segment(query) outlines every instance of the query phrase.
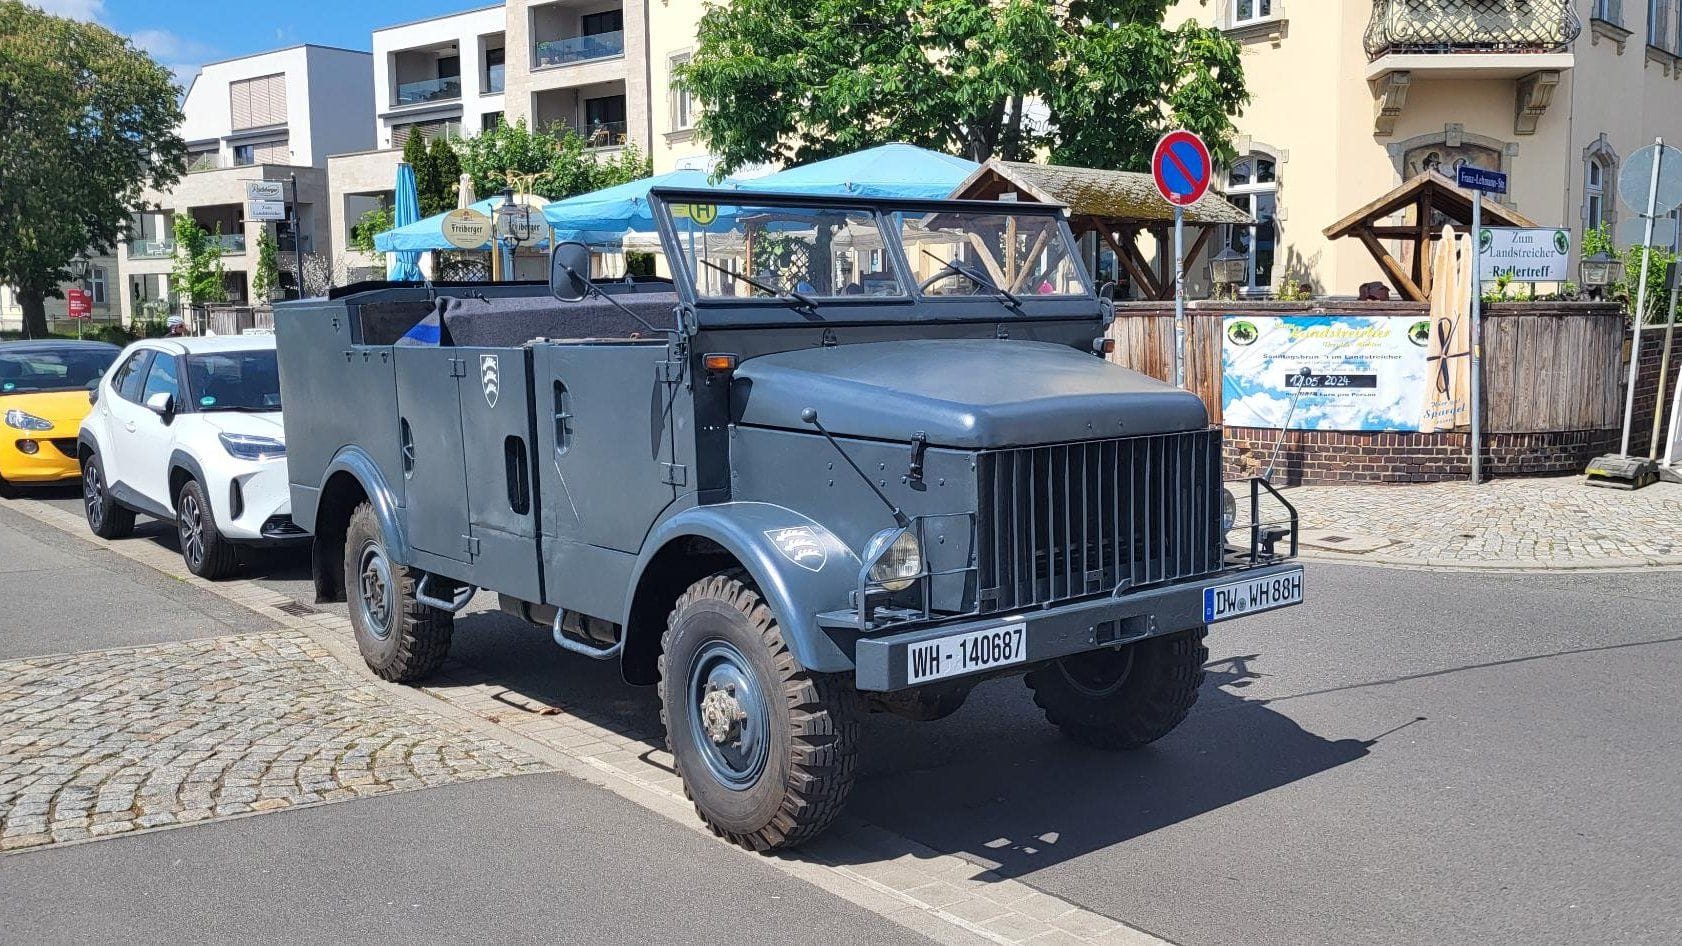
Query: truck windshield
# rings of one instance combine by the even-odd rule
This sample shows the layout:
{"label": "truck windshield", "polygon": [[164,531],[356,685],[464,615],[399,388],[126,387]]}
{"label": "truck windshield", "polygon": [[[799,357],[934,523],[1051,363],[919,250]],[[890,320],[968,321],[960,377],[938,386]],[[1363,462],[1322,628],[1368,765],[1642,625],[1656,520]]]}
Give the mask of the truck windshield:
{"label": "truck windshield", "polygon": [[898,232],[923,293],[930,296],[999,296],[1079,296],[1090,292],[1082,267],[1078,266],[1057,217],[1004,212],[957,211],[919,215],[895,214]]}
{"label": "truck windshield", "polygon": [[187,357],[187,373],[189,388],[195,409],[202,412],[213,411],[271,412],[281,410],[281,402],[276,350],[267,350],[192,354]]}
{"label": "truck windshield", "polygon": [[905,296],[905,289],[886,255],[878,216],[871,208],[673,204],[670,209],[680,251],[685,256],[700,298],[781,298],[794,301],[855,296]]}

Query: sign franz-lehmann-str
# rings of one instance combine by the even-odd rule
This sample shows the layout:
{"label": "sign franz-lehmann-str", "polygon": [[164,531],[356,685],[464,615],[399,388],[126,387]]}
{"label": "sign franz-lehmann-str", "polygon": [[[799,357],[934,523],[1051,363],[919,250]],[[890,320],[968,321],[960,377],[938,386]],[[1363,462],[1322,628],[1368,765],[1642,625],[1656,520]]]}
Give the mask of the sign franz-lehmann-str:
{"label": "sign franz-lehmann-str", "polygon": [[1493,281],[1506,276],[1516,282],[1563,282],[1570,279],[1569,256],[1572,248],[1569,231],[1552,228],[1511,228],[1489,227],[1481,230],[1480,281]]}

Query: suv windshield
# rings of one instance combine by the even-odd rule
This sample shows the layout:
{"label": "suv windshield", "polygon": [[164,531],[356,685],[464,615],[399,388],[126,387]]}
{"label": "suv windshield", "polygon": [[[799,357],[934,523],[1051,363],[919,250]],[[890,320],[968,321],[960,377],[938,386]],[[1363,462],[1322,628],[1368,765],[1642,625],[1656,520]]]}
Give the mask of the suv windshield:
{"label": "suv windshield", "polygon": [[1040,205],[1016,209],[1007,203],[977,207],[974,203],[929,201],[853,205],[846,200],[755,195],[763,204],[700,203],[681,193],[665,204],[682,279],[689,280],[699,300],[776,300],[808,316],[820,316],[820,309],[855,303],[908,301],[912,298],[981,297],[1001,302],[1008,313],[1024,314],[1023,303],[1035,297],[1080,298],[1092,293],[1061,216]]}
{"label": "suv windshield", "polygon": [[104,374],[121,351],[112,346],[111,350],[31,347],[23,350],[0,350],[0,395],[84,389]]}
{"label": "suv windshield", "polygon": [[269,412],[281,410],[281,403],[276,350],[192,354],[187,356],[187,379],[194,409],[201,411],[236,411]]}

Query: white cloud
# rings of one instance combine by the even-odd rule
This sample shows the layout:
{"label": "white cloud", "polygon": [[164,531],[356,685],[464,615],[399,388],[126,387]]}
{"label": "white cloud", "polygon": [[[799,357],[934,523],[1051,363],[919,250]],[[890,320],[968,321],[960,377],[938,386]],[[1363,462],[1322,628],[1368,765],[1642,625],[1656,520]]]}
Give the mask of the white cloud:
{"label": "white cloud", "polygon": [[30,0],[32,5],[50,14],[79,20],[96,21],[104,16],[104,0]]}
{"label": "white cloud", "polygon": [[[172,72],[183,87],[189,84],[197,73],[201,64],[219,57],[220,51],[208,44],[185,38],[166,29],[138,29],[128,35],[135,45],[150,54]],[[97,22],[110,28],[106,18],[105,0],[29,0],[32,4],[51,14],[79,20]]]}

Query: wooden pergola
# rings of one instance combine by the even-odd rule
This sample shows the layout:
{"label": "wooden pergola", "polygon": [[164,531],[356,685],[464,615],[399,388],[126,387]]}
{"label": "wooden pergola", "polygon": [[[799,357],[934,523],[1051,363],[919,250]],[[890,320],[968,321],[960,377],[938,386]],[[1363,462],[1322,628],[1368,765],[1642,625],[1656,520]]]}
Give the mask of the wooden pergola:
{"label": "wooden pergola", "polygon": [[[979,167],[952,192],[953,199],[1020,200],[1068,206],[1071,229],[1077,237],[1093,231],[1112,249],[1144,299],[1172,300],[1175,290],[1172,245],[1173,206],[1160,197],[1150,174],[991,160]],[[1255,219],[1212,192],[1185,210],[1185,224],[1194,231],[1186,245],[1185,268],[1188,272],[1218,226],[1255,226]],[[1139,247],[1139,237],[1146,232],[1155,237],[1157,252],[1154,266]]]}
{"label": "wooden pergola", "polygon": [[[1470,227],[1473,205],[1473,193],[1457,187],[1454,182],[1437,171],[1429,170],[1418,175],[1322,231],[1328,239],[1355,237],[1366,247],[1401,297],[1413,301],[1424,301],[1429,297],[1432,281],[1430,261],[1445,222],[1463,231]],[[1507,207],[1486,199],[1483,208],[1482,223],[1492,226],[1535,227],[1539,224]],[[1400,240],[1411,248],[1411,264],[1405,268],[1379,241]],[[1401,224],[1384,224],[1383,219],[1411,209],[1413,221]]]}

